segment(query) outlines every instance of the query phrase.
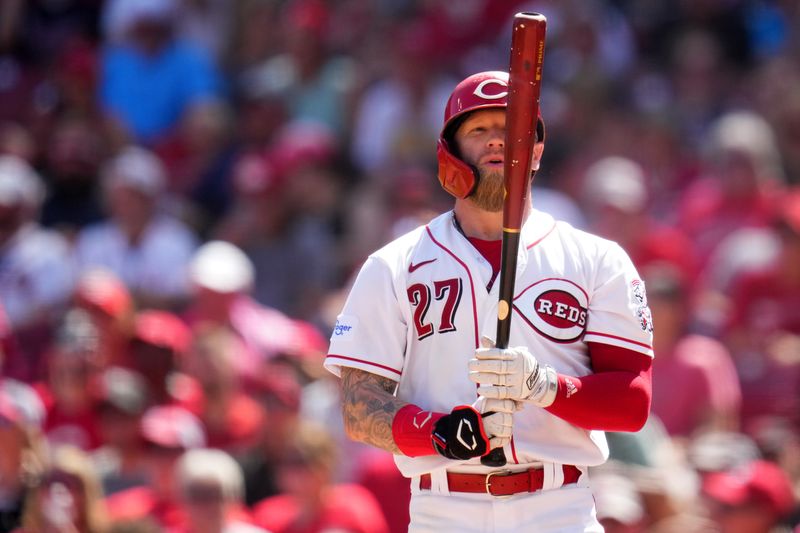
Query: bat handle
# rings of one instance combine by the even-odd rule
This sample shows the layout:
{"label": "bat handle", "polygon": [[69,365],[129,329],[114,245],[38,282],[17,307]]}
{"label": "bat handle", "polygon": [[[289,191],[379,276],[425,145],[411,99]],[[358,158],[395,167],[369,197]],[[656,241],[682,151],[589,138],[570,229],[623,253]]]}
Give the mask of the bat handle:
{"label": "bat handle", "polygon": [[507,461],[504,453],[502,448],[494,448],[486,455],[481,457],[481,462],[484,466],[495,467],[501,467],[506,465]]}
{"label": "bat handle", "polygon": [[[495,467],[501,467],[506,465],[506,458],[502,448],[494,448],[486,455],[481,457],[481,462],[484,466]],[[494,414],[491,410],[490,412],[484,413],[481,415],[484,417]]]}

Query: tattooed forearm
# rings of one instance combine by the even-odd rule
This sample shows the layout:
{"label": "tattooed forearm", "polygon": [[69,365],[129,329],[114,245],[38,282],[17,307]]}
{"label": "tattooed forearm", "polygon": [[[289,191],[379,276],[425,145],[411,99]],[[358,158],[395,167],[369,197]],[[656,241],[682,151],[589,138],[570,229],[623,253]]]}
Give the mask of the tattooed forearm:
{"label": "tattooed forearm", "polygon": [[352,439],[370,444],[393,453],[400,453],[393,439],[392,432],[392,423],[395,413],[406,404],[393,396],[397,383],[391,380],[368,372],[352,368],[342,368],[343,414],[346,431]]}

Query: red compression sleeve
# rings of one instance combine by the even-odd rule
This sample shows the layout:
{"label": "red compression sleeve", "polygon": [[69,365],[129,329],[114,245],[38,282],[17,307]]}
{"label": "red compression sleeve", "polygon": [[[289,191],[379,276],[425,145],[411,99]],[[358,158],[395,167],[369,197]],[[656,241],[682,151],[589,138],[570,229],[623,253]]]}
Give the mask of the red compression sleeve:
{"label": "red compression sleeve", "polygon": [[566,376],[559,373],[559,388],[556,399],[552,405],[546,408],[551,413],[581,428],[612,431],[637,431],[645,424],[649,413],[651,398],[651,372],[652,358],[644,354],[618,347],[599,343],[589,343],[589,351],[594,373],[581,377]]}
{"label": "red compression sleeve", "polygon": [[392,423],[392,433],[395,443],[403,454],[410,457],[414,457],[437,454],[431,439],[433,427],[437,421],[446,414],[424,410],[416,405],[410,404],[400,409],[396,414]]}

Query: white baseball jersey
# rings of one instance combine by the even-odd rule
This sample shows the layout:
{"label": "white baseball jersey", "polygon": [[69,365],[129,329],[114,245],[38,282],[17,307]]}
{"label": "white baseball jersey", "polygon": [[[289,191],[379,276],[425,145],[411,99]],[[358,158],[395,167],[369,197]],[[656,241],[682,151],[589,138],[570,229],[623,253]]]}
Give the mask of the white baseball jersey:
{"label": "white baseball jersey", "polygon": [[[477,387],[468,379],[468,366],[482,335],[494,339],[496,333],[499,282],[487,291],[493,268],[457,228],[453,212],[448,212],[380,249],[368,258],[358,275],[333,331],[325,366],[339,376],[341,366],[355,367],[399,382],[397,397],[426,409],[448,413],[454,406],[474,403]],[[618,244],[586,233],[533,209],[521,232],[509,346],[525,345],[538,360],[567,375],[582,376],[592,372],[587,343],[596,342],[618,346],[652,356],[652,326],[643,284],[628,256]],[[514,415],[513,442],[504,449],[510,465],[545,462],[591,466],[603,463],[609,454],[604,432],[583,430],[535,406],[529,405]],[[448,471],[477,472],[490,471],[476,458],[459,464],[437,455],[414,458],[398,455],[394,458],[403,475],[410,477],[447,467]]]}

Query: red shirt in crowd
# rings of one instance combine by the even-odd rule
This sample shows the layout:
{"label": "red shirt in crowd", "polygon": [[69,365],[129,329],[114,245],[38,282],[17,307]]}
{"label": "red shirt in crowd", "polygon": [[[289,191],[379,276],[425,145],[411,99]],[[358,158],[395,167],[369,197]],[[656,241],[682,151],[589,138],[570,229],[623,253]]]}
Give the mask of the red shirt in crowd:
{"label": "red shirt in crowd", "polygon": [[653,374],[658,377],[652,382],[653,392],[652,410],[663,423],[669,434],[673,436],[689,436],[713,417],[725,416],[737,419],[741,403],[741,389],[734,365],[727,349],[715,339],[697,335],[690,335],[679,341],[670,354],[660,354],[653,360]]}
{"label": "red shirt in crowd", "polygon": [[301,522],[302,510],[297,500],[289,495],[279,495],[263,500],[254,506],[253,515],[255,524],[273,533],[320,533],[330,530],[341,530],[353,533],[389,533],[385,519],[377,502],[370,492],[361,486],[345,484],[331,487],[325,497],[321,508],[315,517],[310,521]]}

